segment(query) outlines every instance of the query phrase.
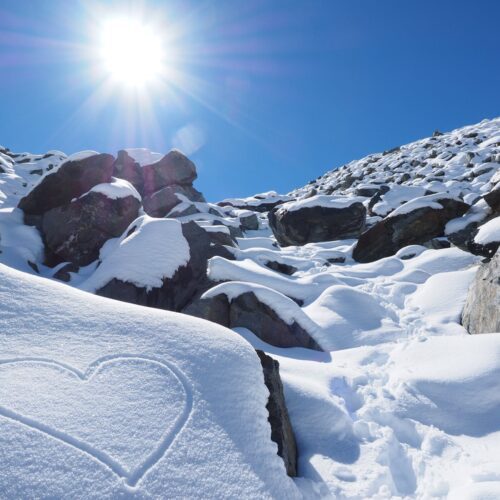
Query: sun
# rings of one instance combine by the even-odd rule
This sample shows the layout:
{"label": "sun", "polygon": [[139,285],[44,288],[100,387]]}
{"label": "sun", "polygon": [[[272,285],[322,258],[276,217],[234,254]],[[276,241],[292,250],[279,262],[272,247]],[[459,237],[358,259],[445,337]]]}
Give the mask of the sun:
{"label": "sun", "polygon": [[116,83],[128,88],[142,88],[159,80],[165,69],[165,63],[164,44],[161,36],[155,30],[153,26],[131,18],[117,18],[109,20],[102,24],[98,50],[103,71]]}

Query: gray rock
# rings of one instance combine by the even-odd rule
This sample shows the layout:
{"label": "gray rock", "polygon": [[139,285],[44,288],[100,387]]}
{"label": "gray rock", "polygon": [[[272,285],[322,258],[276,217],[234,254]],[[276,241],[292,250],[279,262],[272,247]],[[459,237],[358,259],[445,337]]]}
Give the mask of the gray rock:
{"label": "gray rock", "polygon": [[490,261],[481,265],[469,289],[466,301],[462,315],[462,324],[470,334],[487,333],[500,332],[500,254],[496,253]]}
{"label": "gray rock", "polygon": [[139,164],[131,157],[128,154],[124,149],[117,152],[117,158],[114,163],[113,168],[113,176],[119,178],[124,179],[131,183],[142,196],[144,183],[142,169]]}
{"label": "gray rock", "polygon": [[66,205],[54,208],[44,214],[42,222],[42,235],[47,250],[61,261],[67,261],[79,266],[85,266],[98,258],[100,248],[108,239],[120,236],[133,220],[137,219],[140,202],[133,196],[128,196],[123,198],[111,199],[105,195],[97,192],[92,192]]}
{"label": "gray rock", "polygon": [[182,153],[177,150],[172,150],[161,159],[155,163],[143,166],[144,190],[144,194],[150,194],[155,192],[166,186],[175,184],[179,185],[190,185],[197,177],[195,164]]}
{"label": "gray rock", "polygon": [[357,237],[365,227],[366,215],[366,210],[362,203],[356,202],[345,208],[334,208],[318,206],[304,208],[292,211],[288,211],[283,207],[272,210],[269,214],[269,220],[270,226],[276,239],[281,246],[302,245],[313,242],[318,242]]}
{"label": "gray rock", "polygon": [[251,214],[246,216],[240,217],[240,223],[241,229],[245,231],[250,230],[255,230],[259,229],[259,222],[258,218],[256,214]]}
{"label": "gray rock", "polygon": [[385,218],[370,228],[361,235],[353,251],[353,258],[359,262],[371,262],[394,254],[400,249],[408,245],[425,243],[435,238],[443,236],[446,223],[450,220],[464,214],[470,206],[461,201],[444,197],[436,201],[444,208],[438,210],[431,207],[419,208],[407,213]]}
{"label": "gray rock", "polygon": [[25,215],[41,215],[51,209],[69,203],[72,199],[77,198],[88,191],[97,184],[106,183],[111,180],[113,169],[114,157],[108,154],[98,154],[79,160],[66,162],[55,172],[46,176],[35,186],[31,192],[20,200],[18,207],[24,211]]}
{"label": "gray rock", "polygon": [[265,384],[269,391],[269,398],[266,407],[269,414],[269,420],[271,428],[271,438],[278,446],[278,454],[283,460],[285,464],[287,474],[292,477],[297,476],[297,449],[295,437],[289,416],[284,395],[283,386],[279,371],[279,362],[258,349],[257,351],[263,370]]}

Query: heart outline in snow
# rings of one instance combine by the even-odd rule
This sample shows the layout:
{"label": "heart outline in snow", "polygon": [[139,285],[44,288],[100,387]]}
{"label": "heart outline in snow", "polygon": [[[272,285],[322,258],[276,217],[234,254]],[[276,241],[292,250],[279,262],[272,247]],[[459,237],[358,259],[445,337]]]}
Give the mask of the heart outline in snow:
{"label": "heart outline in snow", "polygon": [[0,405],[0,417],[8,418],[49,436],[70,446],[85,454],[89,455],[112,471],[115,475],[124,480],[127,486],[134,488],[141,480],[158,462],[166,453],[185,426],[192,411],[193,401],[192,390],[187,377],[176,365],[170,362],[147,356],[128,354],[116,354],[102,357],[92,362],[84,372],[74,368],[70,365],[47,358],[35,357],[26,357],[0,360],[0,365],[23,363],[39,363],[51,365],[61,368],[74,374],[83,382],[90,380],[95,373],[106,363],[116,362],[122,360],[138,360],[158,365],[169,372],[177,380],[184,391],[185,397],[185,402],[183,410],[177,417],[171,429],[166,431],[162,436],[157,447],[136,467],[129,472],[116,460],[111,456],[86,442],[49,426],[30,417],[25,416]]}

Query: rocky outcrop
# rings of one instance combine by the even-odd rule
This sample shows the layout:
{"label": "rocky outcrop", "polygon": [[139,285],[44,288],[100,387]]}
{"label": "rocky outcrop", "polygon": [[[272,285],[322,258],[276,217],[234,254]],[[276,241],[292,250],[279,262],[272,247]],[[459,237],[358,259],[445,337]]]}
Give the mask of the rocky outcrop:
{"label": "rocky outcrop", "polygon": [[41,229],[46,248],[51,255],[62,261],[67,261],[79,266],[86,266],[98,258],[100,248],[108,239],[120,236],[133,220],[137,218],[140,206],[140,202],[134,195],[113,199],[99,192],[92,192],[65,205],[54,208],[46,212],[43,216]]}
{"label": "rocky outcrop", "polygon": [[[163,286],[156,288],[139,287],[129,282],[125,282],[115,278],[96,291],[97,295],[140,305],[175,311],[180,311],[195,295],[206,279],[207,262],[210,246],[210,240],[206,232],[194,222],[182,224],[182,234],[189,244],[190,258],[186,265],[180,266],[172,277],[163,279]],[[168,248],[164,248],[167,253]]]}
{"label": "rocky outcrop", "polygon": [[126,180],[132,184],[138,192],[142,195],[143,193],[144,181],[141,167],[124,149],[117,152],[117,158],[113,166],[113,177],[120,178]]}
{"label": "rocky outcrop", "polygon": [[265,385],[269,391],[269,398],[266,407],[269,414],[269,421],[271,428],[271,439],[278,445],[278,454],[283,460],[285,464],[287,474],[292,477],[297,476],[297,449],[295,437],[289,416],[284,395],[283,386],[279,371],[279,363],[261,350],[256,350],[263,369]]}
{"label": "rocky outcrop", "polygon": [[306,330],[295,321],[288,323],[282,319],[276,311],[263,302],[252,292],[245,292],[229,300],[226,295],[222,293],[205,298],[197,299],[181,312],[209,320],[230,328],[241,327],[249,329],[263,341],[278,347],[302,347],[321,351],[322,349]]}
{"label": "rocky outcrop", "polygon": [[470,334],[487,333],[500,332],[500,255],[498,252],[490,261],[481,265],[472,284],[469,289],[466,301],[462,315],[462,324]]}
{"label": "rocky outcrop", "polygon": [[57,171],[44,177],[39,184],[34,187],[31,192],[20,200],[18,207],[24,211],[26,222],[30,223],[29,216],[40,216],[49,210],[66,204],[85,193],[98,184],[110,182],[113,171],[114,156],[107,154],[96,154],[82,159],[74,160],[69,160],[63,163]]}
{"label": "rocky outcrop", "polygon": [[269,212],[269,224],[277,241],[281,246],[302,245],[313,242],[318,242],[357,237],[364,229],[366,217],[366,209],[361,202],[355,202],[347,206],[340,208],[318,205],[301,208],[289,209],[286,204]]}
{"label": "rocky outcrop", "polygon": [[164,217],[174,208],[183,201],[176,195],[181,195],[192,201],[201,202],[205,202],[203,195],[193,187],[190,185],[183,186],[179,185],[170,185],[172,186],[167,186],[151,194],[147,195],[143,198],[143,203],[144,211],[149,215],[153,217]]}
{"label": "rocky outcrop", "polygon": [[190,185],[197,177],[196,168],[193,162],[178,150],[172,150],[160,160],[152,164],[143,166],[144,190],[144,194],[149,195],[159,190],[166,186],[173,185]]}
{"label": "rocky outcrop", "polygon": [[[423,244],[434,238],[443,236],[446,223],[452,219],[462,215],[468,210],[469,205],[456,199],[443,197],[441,199],[432,194],[429,198],[429,206],[421,206],[407,212],[397,213],[397,211],[377,223],[361,235],[353,251],[353,258],[359,262],[371,262],[395,254],[399,249],[412,244]],[[442,208],[435,207],[435,203],[439,204]],[[427,201],[422,197],[422,204]]]}

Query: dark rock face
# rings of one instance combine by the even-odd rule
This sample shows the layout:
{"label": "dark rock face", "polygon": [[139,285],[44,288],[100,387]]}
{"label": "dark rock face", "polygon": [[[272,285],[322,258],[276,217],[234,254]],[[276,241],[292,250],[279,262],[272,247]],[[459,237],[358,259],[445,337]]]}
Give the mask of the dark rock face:
{"label": "dark rock face", "polygon": [[117,152],[117,158],[113,166],[113,177],[124,179],[131,183],[142,196],[144,182],[142,173],[142,169],[138,163],[123,150]]}
{"label": "dark rock face", "polygon": [[53,208],[65,205],[73,199],[77,198],[88,191],[97,184],[110,182],[113,171],[114,156],[107,154],[98,154],[79,160],[65,162],[57,171],[46,176],[30,193],[20,200],[18,207],[24,211],[25,215],[40,215]]}
{"label": "dark rock face", "polygon": [[489,193],[483,196],[483,197],[486,202],[491,208],[494,215],[500,215],[500,186],[498,186],[498,187]]}
{"label": "dark rock face", "polygon": [[359,262],[371,262],[395,254],[399,249],[412,244],[421,244],[438,237],[443,236],[446,223],[450,220],[464,214],[470,206],[465,203],[454,199],[443,198],[437,202],[443,206],[442,210],[429,207],[418,208],[408,213],[385,218],[363,233],[360,237],[353,251],[353,258]]}
{"label": "dark rock face", "polygon": [[297,447],[285,400],[281,378],[279,372],[279,363],[271,357],[265,354],[263,351],[257,350],[258,355],[263,369],[265,384],[269,391],[270,395],[266,407],[269,414],[269,420],[271,427],[271,438],[278,446],[278,454],[284,461],[287,473],[291,477],[297,476]]}
{"label": "dark rock face", "polygon": [[366,209],[361,203],[357,202],[345,208],[331,208],[318,206],[289,211],[282,207],[269,212],[269,223],[274,235],[281,246],[302,245],[312,242],[320,242],[346,238],[357,237],[364,229],[366,217]]}
{"label": "dark rock face", "polygon": [[490,261],[481,265],[469,290],[462,315],[462,324],[470,334],[487,333],[500,332],[500,254],[496,253]]}
{"label": "dark rock face", "polygon": [[154,163],[143,167],[144,189],[144,194],[151,194],[166,186],[177,184],[183,185],[192,183],[197,177],[196,168],[193,162],[178,150],[172,150],[161,159]]}
{"label": "dark rock face", "polygon": [[272,270],[273,270],[286,275],[293,275],[296,271],[297,273],[297,268],[293,266],[285,264],[275,261],[269,261],[265,263],[265,266]]}
{"label": "dark rock face", "polygon": [[44,214],[42,224],[42,234],[47,249],[60,260],[70,262],[79,266],[85,266],[98,258],[100,248],[108,239],[120,236],[133,220],[137,219],[140,203],[134,196],[128,196],[124,198],[112,199],[98,192],[91,192],[83,197],[66,205],[54,208]]}
{"label": "dark rock face", "polygon": [[265,304],[259,301],[254,292],[247,292],[238,296],[229,302],[225,294],[196,300],[182,312],[218,323],[229,328],[242,327],[249,329],[263,341],[278,347],[301,347],[321,351],[321,347],[317,343],[298,323],[287,324],[275,311]]}
{"label": "dark rock face", "polygon": [[172,277],[164,279],[162,287],[149,290],[116,279],[112,280],[96,292],[97,295],[145,306],[175,311],[181,311],[198,291],[199,287],[203,284],[206,277],[207,262],[210,243],[207,233],[194,222],[182,224],[182,232],[190,247],[190,261],[184,266],[180,267]]}
{"label": "dark rock face", "polygon": [[246,231],[247,230],[257,230],[259,227],[259,222],[258,218],[256,214],[251,214],[246,216],[240,217],[240,221],[241,229]]}
{"label": "dark rock face", "polygon": [[179,185],[170,185],[172,186],[167,186],[143,198],[143,206],[146,213],[153,217],[164,217],[176,206],[182,202],[176,194],[182,195],[186,197],[191,201],[204,202],[205,200],[202,194],[190,185],[183,186]]}

